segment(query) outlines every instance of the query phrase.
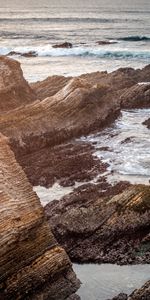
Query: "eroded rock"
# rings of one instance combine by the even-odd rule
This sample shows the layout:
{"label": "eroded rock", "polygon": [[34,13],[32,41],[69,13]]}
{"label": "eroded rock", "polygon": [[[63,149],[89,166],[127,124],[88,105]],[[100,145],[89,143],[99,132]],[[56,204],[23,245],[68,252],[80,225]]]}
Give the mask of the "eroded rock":
{"label": "eroded rock", "polygon": [[73,47],[72,43],[67,42],[63,42],[65,43],[53,45],[52,47],[55,48],[72,48]]}
{"label": "eroded rock", "polygon": [[[106,192],[102,192],[102,186],[100,185],[100,189],[90,186],[96,190],[89,194],[87,186],[83,192],[79,189],[77,192],[65,197],[57,203],[49,203],[45,209],[49,223],[58,240],[65,248],[72,260],[78,262],[83,262],[116,263],[121,264],[150,262],[150,242],[149,238],[150,230],[150,188],[142,185],[129,187],[125,190],[125,185],[119,188],[125,191],[119,195],[119,189],[114,190],[106,187]],[[113,197],[113,193],[118,195]]]}
{"label": "eroded rock", "polygon": [[6,300],[21,299],[65,299],[76,292],[80,284],[72,270],[71,263],[63,248],[57,243],[45,219],[43,210],[36,194],[33,190],[21,168],[16,161],[13,153],[9,148],[7,139],[0,134],[0,189],[1,191],[0,196],[1,200],[0,209],[0,232],[1,236],[0,245],[0,299]]}
{"label": "eroded rock", "polygon": [[19,62],[16,61],[5,56],[0,56],[0,114],[4,114],[3,113],[8,111],[9,110],[14,109],[20,106],[24,106],[34,101],[35,101],[36,97],[35,93],[33,91],[25,79],[24,79],[22,70],[21,70]]}

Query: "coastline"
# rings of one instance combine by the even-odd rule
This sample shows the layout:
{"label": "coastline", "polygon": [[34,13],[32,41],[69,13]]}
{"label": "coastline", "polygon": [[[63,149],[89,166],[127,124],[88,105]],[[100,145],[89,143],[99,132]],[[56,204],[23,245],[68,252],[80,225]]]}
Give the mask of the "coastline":
{"label": "coastline", "polygon": [[[46,205],[45,209],[47,220],[56,239],[65,249],[71,260],[77,262],[114,263],[122,264],[143,263],[150,263],[150,244],[149,240],[150,228],[150,187],[143,185],[132,185],[128,182],[120,182],[113,185],[107,182],[106,175],[102,175],[107,171],[108,164],[93,156],[94,148],[90,143],[77,140],[77,138],[99,131],[113,124],[117,117],[121,115],[121,109],[150,108],[150,84],[139,86],[139,82],[149,82],[150,74],[150,64],[141,70],[135,70],[131,68],[119,69],[112,73],[100,72],[82,75],[78,78],[50,77],[46,80],[29,85],[24,79],[18,63],[6,57],[0,57],[3,66],[1,70],[1,76],[4,80],[0,87],[1,106],[0,125],[0,130],[9,140],[9,144],[15,155],[17,161],[24,171],[32,186],[42,186],[47,188],[58,182],[63,187],[72,186],[76,183],[84,183],[73,190],[71,194],[63,197],[59,201],[55,200]],[[97,185],[93,180],[98,177]],[[12,105],[11,110],[8,105],[9,101]],[[20,99],[20,91],[22,96]]]}

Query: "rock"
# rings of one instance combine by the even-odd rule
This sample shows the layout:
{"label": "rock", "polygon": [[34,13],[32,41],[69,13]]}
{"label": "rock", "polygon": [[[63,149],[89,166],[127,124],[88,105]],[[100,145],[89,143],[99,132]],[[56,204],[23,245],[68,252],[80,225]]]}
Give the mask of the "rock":
{"label": "rock", "polygon": [[0,134],[0,189],[1,191],[0,196],[1,200],[0,211],[0,233],[1,237],[0,244],[0,299],[49,299],[65,299],[75,293],[80,285],[72,269],[71,263],[63,248],[59,246],[50,230],[45,218],[40,202],[36,194],[33,190],[20,166],[16,161],[13,153],[9,148],[7,139]]}
{"label": "rock", "polygon": [[[65,197],[57,203],[49,203],[45,208],[46,215],[53,232],[61,245],[63,245],[72,260],[76,262],[87,262],[110,263],[126,264],[135,263],[150,263],[150,246],[149,239],[146,239],[150,232],[150,188],[142,185],[129,187],[125,190],[125,185],[119,188],[123,190],[123,193],[119,194],[119,189],[114,190],[107,187],[105,192],[101,193],[104,188],[100,185],[99,189],[95,187],[84,187],[83,192],[80,188],[71,195]],[[112,196],[114,192],[117,196]]]}
{"label": "rock", "polygon": [[145,283],[141,288],[136,290],[129,296],[125,295],[127,294],[122,294],[122,293],[112,299],[113,300],[149,300],[150,298],[150,281],[149,281]]}
{"label": "rock", "polygon": [[112,98],[112,101],[106,97],[108,90],[107,86],[93,86],[85,80],[79,78],[75,78],[70,80],[68,84],[63,89],[53,96],[41,101],[37,101],[25,107],[10,112],[0,118],[0,128],[1,132],[12,139],[10,141],[15,152],[26,154],[49,146],[53,146],[61,143],[74,137],[77,137],[102,127],[114,120],[119,113],[119,108],[117,103]]}
{"label": "rock", "polygon": [[36,96],[35,94],[24,78],[23,75],[19,62],[16,61],[5,56],[0,56],[0,114],[4,114],[3,113],[8,111],[9,110],[14,109],[20,106],[24,106],[36,100]]}
{"label": "rock", "polygon": [[73,186],[77,182],[87,182],[95,178],[99,174],[105,172],[108,165],[101,162],[100,160],[93,157],[93,148],[90,144],[80,141],[72,141],[74,142],[66,143],[53,147],[48,147],[44,148],[39,151],[36,151],[28,155],[22,156],[16,156],[19,163],[23,168],[30,182],[35,186],[41,185],[42,186],[48,187],[54,184],[54,182],[59,182],[60,185],[65,186]]}
{"label": "rock", "polygon": [[54,95],[59,91],[66,86],[69,81],[70,81],[71,77],[57,76],[58,75],[49,77],[46,79],[45,80],[34,83],[31,84],[31,88],[33,89],[37,96],[37,100],[38,99],[42,100],[48,97],[50,97]]}
{"label": "rock", "polygon": [[127,294],[121,293],[120,294],[112,299],[113,300],[127,300],[127,296],[128,298]]}
{"label": "rock", "polygon": [[130,88],[126,89],[124,93],[121,95],[120,99],[121,103],[121,107],[126,109],[135,108],[148,107],[149,109],[150,105],[150,84],[146,85],[140,85],[136,84]]}
{"label": "rock", "polygon": [[[119,104],[120,100],[119,97],[127,91],[127,89],[133,87],[133,86],[138,84],[139,82],[150,81],[150,65],[149,65],[144,68],[140,70],[140,69],[135,70],[132,68],[121,68],[111,73],[103,72],[95,72],[87,74],[84,74],[78,77],[79,79],[83,79],[90,83],[92,85],[103,86],[107,86],[109,92],[108,96],[110,101],[112,100],[110,99],[116,98]],[[57,76],[52,76],[43,81],[32,84],[31,85],[31,86],[34,90],[35,94],[37,91],[38,99],[43,99],[50,96],[55,95],[53,94],[57,92],[66,84],[67,84],[70,79],[70,77]],[[132,101],[133,100],[128,98],[128,102]],[[142,100],[141,102],[141,108],[142,106]]]}
{"label": "rock", "polygon": [[96,43],[99,45],[105,45],[116,44],[118,42],[113,41],[115,42],[110,41],[106,40],[108,41],[104,40],[101,40],[103,41],[97,41]]}
{"label": "rock", "polygon": [[142,123],[144,124],[142,125],[146,125],[149,130],[150,128],[150,118]]}
{"label": "rock", "polygon": [[128,300],[149,300],[150,298],[150,281],[147,281],[141,288],[134,291],[128,298]]}
{"label": "rock", "polygon": [[71,48],[74,46],[72,44],[68,42],[63,42],[65,43],[53,45],[52,47],[55,48]]}
{"label": "rock", "polygon": [[38,54],[34,51],[31,51],[23,53],[14,51],[12,51],[8,53],[7,56],[12,56],[17,55],[25,57],[36,57],[37,55]]}

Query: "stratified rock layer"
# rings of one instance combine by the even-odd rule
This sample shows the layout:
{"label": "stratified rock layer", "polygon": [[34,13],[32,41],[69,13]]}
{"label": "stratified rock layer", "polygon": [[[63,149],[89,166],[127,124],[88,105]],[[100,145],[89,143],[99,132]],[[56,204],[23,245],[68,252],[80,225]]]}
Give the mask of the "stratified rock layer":
{"label": "stratified rock layer", "polygon": [[5,300],[12,299],[66,299],[78,289],[79,283],[71,267],[70,261],[64,250],[57,243],[45,219],[42,207],[36,193],[34,193],[23,171],[16,161],[13,153],[8,146],[7,139],[1,135],[0,138],[0,210],[0,233],[1,237],[0,242],[0,299]]}
{"label": "stratified rock layer", "polygon": [[22,153],[29,153],[48,146],[53,146],[71,138],[76,137],[89,132],[95,129],[103,126],[115,119],[118,114],[118,105],[115,100],[110,101],[105,98],[107,91],[107,86],[93,86],[85,80],[76,78],[70,80],[68,84],[60,91],[57,94],[42,101],[37,101],[23,108],[21,108],[8,112],[7,115],[0,117],[0,131],[11,139],[12,146],[15,152],[18,149]]}
{"label": "stratified rock layer", "polygon": [[8,111],[9,110],[14,109],[18,107],[23,105],[24,106],[30,103],[36,99],[36,95],[35,94],[29,85],[24,78],[23,75],[19,62],[16,61],[12,59],[10,59],[5,56],[0,56],[0,114],[1,114]]}

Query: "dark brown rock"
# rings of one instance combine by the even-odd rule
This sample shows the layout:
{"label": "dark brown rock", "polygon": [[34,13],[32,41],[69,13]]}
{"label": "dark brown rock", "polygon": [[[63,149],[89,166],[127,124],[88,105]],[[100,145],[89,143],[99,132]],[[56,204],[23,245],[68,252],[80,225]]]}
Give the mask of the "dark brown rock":
{"label": "dark brown rock", "polygon": [[106,45],[114,44],[118,43],[114,41],[114,42],[106,40],[101,40],[103,41],[97,41],[96,43],[99,45]]}
{"label": "dark brown rock", "polygon": [[14,51],[12,51],[8,53],[7,56],[13,56],[17,55],[25,57],[34,57],[38,56],[36,52],[35,51],[31,51],[23,53]]}
{"label": "dark brown rock", "polygon": [[72,186],[76,182],[84,182],[94,179],[97,175],[106,171],[107,165],[101,162],[100,160],[93,157],[93,149],[90,144],[79,141],[74,141],[71,143],[64,144],[53,147],[47,147],[29,154],[21,156],[17,156],[17,159],[23,168],[29,180],[34,186],[39,185],[48,187],[52,185],[56,181],[63,186]]}
{"label": "dark brown rock", "polygon": [[[72,260],[79,262],[83,262],[116,263],[121,264],[150,262],[150,244],[148,239],[150,232],[150,188],[145,186],[134,186],[127,189],[121,194],[119,194],[119,188],[115,191],[117,195],[112,198],[113,192],[113,188],[109,190],[108,185],[105,192],[102,193],[102,185],[100,185],[99,189],[94,187],[95,191],[93,189],[89,194],[87,186],[85,188],[82,193],[81,188],[80,188],[70,196],[65,197],[57,203],[49,203],[45,209],[50,225],[58,240],[65,248]],[[125,184],[124,187],[122,185],[122,191],[125,187]]]}
{"label": "dark brown rock", "polygon": [[146,125],[149,130],[150,128],[150,118],[142,123],[144,124],[142,125]]}
{"label": "dark brown rock", "polygon": [[71,48],[74,46],[72,44],[68,42],[63,42],[65,43],[53,45],[52,47],[55,48]]}
{"label": "dark brown rock", "polygon": [[150,298],[150,281],[149,281],[145,283],[141,288],[136,290],[129,296],[128,296],[125,294],[120,294],[112,299],[113,300],[149,300]]}

